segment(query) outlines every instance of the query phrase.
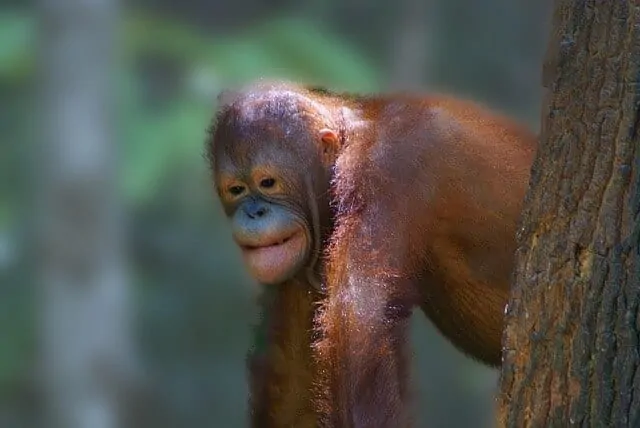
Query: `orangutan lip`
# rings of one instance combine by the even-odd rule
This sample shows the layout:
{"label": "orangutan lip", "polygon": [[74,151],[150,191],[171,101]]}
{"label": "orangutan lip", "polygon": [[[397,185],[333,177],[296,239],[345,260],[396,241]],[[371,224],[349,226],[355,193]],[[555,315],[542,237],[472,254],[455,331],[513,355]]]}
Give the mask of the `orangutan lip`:
{"label": "orangutan lip", "polygon": [[294,232],[294,234],[275,242],[269,244],[263,245],[242,245],[242,248],[249,251],[254,250],[256,250],[264,248],[274,247],[279,246],[284,244],[293,238],[296,234]]}

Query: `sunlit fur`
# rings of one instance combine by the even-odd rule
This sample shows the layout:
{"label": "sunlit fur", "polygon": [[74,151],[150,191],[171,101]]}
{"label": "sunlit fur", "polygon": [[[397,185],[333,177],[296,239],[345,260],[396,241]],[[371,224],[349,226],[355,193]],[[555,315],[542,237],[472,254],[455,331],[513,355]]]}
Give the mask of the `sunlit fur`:
{"label": "sunlit fur", "polygon": [[[318,367],[312,364],[319,425],[330,427],[406,426],[411,418],[407,409],[408,395],[407,331],[409,315],[417,305],[460,350],[488,364],[499,365],[504,305],[507,300],[518,219],[536,146],[536,137],[523,127],[476,104],[446,97],[401,95],[358,97],[279,83],[254,86],[228,98],[217,121],[216,133],[208,148],[214,170],[220,149],[239,159],[259,155],[289,172],[291,180],[290,203],[304,213],[314,248],[305,272],[315,272],[305,283],[322,282],[328,297],[316,314],[321,340],[314,345]],[[317,133],[329,127],[339,138],[337,151],[324,146]],[[294,400],[273,410],[286,421],[303,404]],[[287,349],[287,341],[272,344],[274,348]],[[274,401],[273,397],[264,397],[263,404]],[[312,346],[311,332],[304,338]],[[272,359],[273,365],[285,364]]]}
{"label": "sunlit fur", "polygon": [[[303,265],[284,283],[271,285],[265,291],[271,298],[261,298],[264,315],[261,323],[268,341],[267,349],[251,349],[249,357],[251,396],[251,424],[255,427],[316,427],[318,423],[313,398],[313,380],[317,377],[312,356],[312,344],[314,336],[314,320],[319,300],[321,257],[332,228],[329,185],[334,159],[328,159],[318,133],[323,129],[336,127],[332,106],[323,104],[313,93],[285,84],[260,84],[236,93],[226,93],[221,96],[221,106],[210,130],[207,142],[207,157],[211,166],[216,187],[226,213],[232,219],[240,202],[231,200],[224,195],[225,180],[247,180],[252,171],[265,169],[278,176],[281,188],[275,195],[260,195],[288,212],[287,216],[303,227],[308,243]],[[255,189],[249,189],[254,193],[243,196],[257,196]],[[235,177],[240,171],[245,177]]]}
{"label": "sunlit fur", "polygon": [[251,426],[256,428],[289,427],[314,428],[318,426],[314,397],[314,381],[317,376],[316,365],[312,356],[312,335],[317,303],[321,296],[307,284],[291,281],[276,287],[266,289],[261,304],[264,317],[257,329],[265,329],[257,333],[267,336],[263,339],[269,343],[262,349],[254,344],[248,355],[248,365],[250,376],[250,414]]}

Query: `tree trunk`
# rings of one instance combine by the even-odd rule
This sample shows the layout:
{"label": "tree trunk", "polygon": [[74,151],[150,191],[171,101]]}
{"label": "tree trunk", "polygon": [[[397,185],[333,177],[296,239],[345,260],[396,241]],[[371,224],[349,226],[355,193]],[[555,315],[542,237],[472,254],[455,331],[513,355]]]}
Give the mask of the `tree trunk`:
{"label": "tree trunk", "polygon": [[519,236],[514,289],[506,312],[507,320],[504,345],[499,414],[500,426],[640,426],[640,355],[638,345],[640,329],[640,139],[638,126],[640,102],[640,8],[637,1],[557,0],[555,8],[553,31],[545,64],[546,108],[543,114],[541,145],[532,170],[531,186],[526,199]]}
{"label": "tree trunk", "polygon": [[389,89],[395,91],[414,91],[424,88],[427,72],[430,68],[428,63],[432,55],[432,38],[433,32],[429,31],[431,27],[429,23],[432,19],[431,15],[433,7],[431,0],[404,0],[398,3],[402,13],[398,22],[395,27],[395,32],[392,37],[391,50]]}
{"label": "tree trunk", "polygon": [[122,224],[115,183],[115,145],[111,134],[112,90],[116,4],[109,0],[42,0],[40,4],[41,103],[42,109],[41,143],[37,149],[36,210],[37,251],[36,272],[42,296],[41,342],[44,376],[44,390],[47,415],[45,426],[65,428],[112,428],[122,425],[122,404],[126,400],[127,384],[132,363],[129,299],[122,249]]}

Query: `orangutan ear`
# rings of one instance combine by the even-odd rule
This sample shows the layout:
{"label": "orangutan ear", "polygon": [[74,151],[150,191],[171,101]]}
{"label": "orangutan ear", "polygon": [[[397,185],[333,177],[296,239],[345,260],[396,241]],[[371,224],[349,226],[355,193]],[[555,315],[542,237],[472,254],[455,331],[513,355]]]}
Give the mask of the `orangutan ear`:
{"label": "orangutan ear", "polygon": [[338,136],[336,132],[328,128],[324,128],[319,131],[319,138],[321,143],[323,158],[324,163],[328,165],[333,164],[339,152],[340,148],[340,141]]}

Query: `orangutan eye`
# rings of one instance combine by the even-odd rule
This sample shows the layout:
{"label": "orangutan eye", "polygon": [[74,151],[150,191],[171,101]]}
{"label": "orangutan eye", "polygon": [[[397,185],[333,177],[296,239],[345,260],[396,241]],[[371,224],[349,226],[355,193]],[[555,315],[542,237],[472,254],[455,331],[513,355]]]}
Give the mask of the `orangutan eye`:
{"label": "orangutan eye", "polygon": [[230,187],[229,187],[228,191],[234,196],[237,196],[243,193],[245,189],[244,186],[239,185],[235,185]]}
{"label": "orangutan eye", "polygon": [[271,178],[265,178],[260,181],[260,186],[264,188],[270,188],[274,186],[275,184],[275,179]]}

